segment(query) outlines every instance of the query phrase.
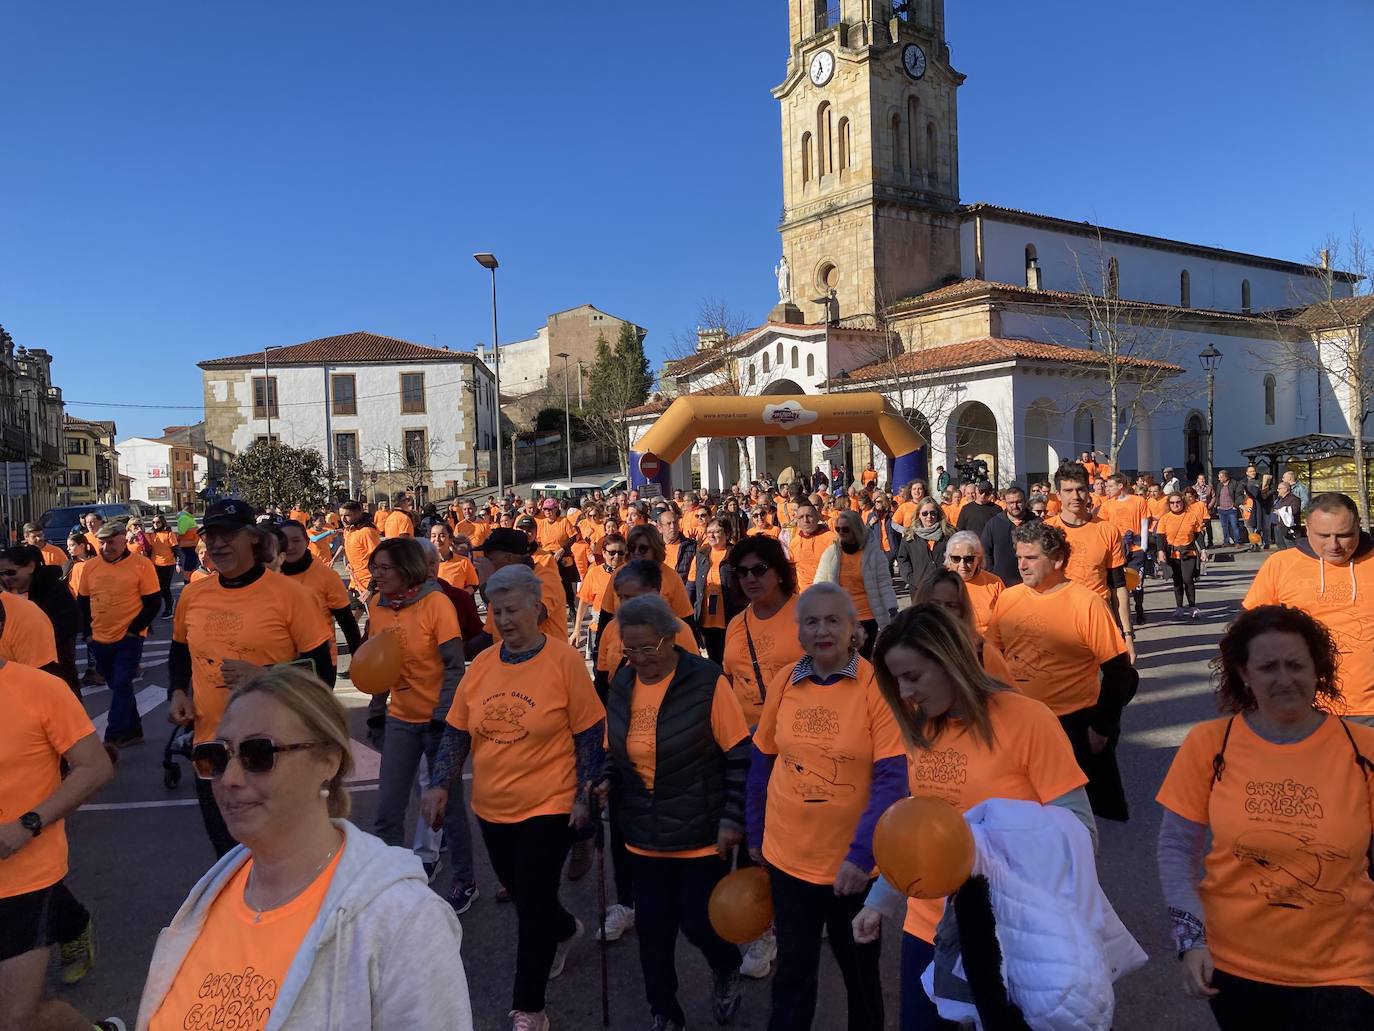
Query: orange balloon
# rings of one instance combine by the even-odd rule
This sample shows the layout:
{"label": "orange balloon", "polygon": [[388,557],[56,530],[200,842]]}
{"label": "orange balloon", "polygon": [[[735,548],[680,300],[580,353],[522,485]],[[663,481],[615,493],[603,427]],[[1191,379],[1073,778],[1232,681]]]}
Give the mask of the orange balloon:
{"label": "orange balloon", "polygon": [[362,692],[373,695],[384,694],[393,689],[400,678],[403,662],[403,653],[400,641],[395,632],[387,631],[375,637],[370,637],[351,658],[349,674],[353,684]]}
{"label": "orange balloon", "polygon": [[881,817],[874,828],[873,852],[881,873],[892,886],[909,897],[933,899],[951,895],[968,880],[974,866],[975,848],[972,834],[961,814],[946,802],[931,797],[910,797],[895,803]]}
{"label": "orange balloon", "polygon": [[731,872],[719,881],[709,898],[708,913],[712,927],[721,938],[735,944],[743,944],[758,939],[773,923],[773,906],[770,881],[767,872],[759,867],[748,867]]}
{"label": "orange balloon", "polygon": [[1140,587],[1141,581],[1141,577],[1140,572],[1131,567],[1127,567],[1125,573],[1125,581],[1129,591],[1135,591]]}
{"label": "orange balloon", "polygon": [[1255,531],[1251,531],[1248,535],[1249,543],[1253,545],[1261,543],[1261,536],[1259,532]]}

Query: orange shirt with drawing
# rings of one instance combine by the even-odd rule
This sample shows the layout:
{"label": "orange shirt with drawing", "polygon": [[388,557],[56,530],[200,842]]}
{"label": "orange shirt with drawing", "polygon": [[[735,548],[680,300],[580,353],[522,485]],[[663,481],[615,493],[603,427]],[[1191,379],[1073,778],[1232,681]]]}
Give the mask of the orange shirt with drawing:
{"label": "orange shirt with drawing", "polygon": [[[730,681],[750,725],[756,725],[761,715],[766,689],[781,669],[791,670],[804,654],[799,641],[796,617],[796,596],[791,596],[775,614],[766,620],[759,618],[752,605],[732,619],[727,629],[722,660],[723,669]],[[749,647],[751,637],[763,682],[762,687],[758,684]]]}
{"label": "orange shirt with drawing", "polygon": [[1013,686],[1030,697],[1044,702],[1058,717],[1097,705],[1100,690],[1099,673],[1101,665],[1126,652],[1125,642],[1105,602],[1091,590],[1070,581],[1041,594],[1024,584],[1012,586],[1001,593],[985,638],[1003,654],[1014,676]]}
{"label": "orange shirt with drawing", "polygon": [[[630,717],[625,746],[631,766],[649,792],[654,792],[656,774],[658,714],[673,678],[670,674],[655,684],[646,684],[639,677],[635,678],[630,705]],[[716,682],[710,713],[711,732],[721,752],[727,752],[749,737],[749,729],[738,701],[727,680],[723,676]],[[717,855],[714,846],[675,852],[664,852],[641,849],[627,843],[626,847],[631,853],[656,858],[696,859]]]}
{"label": "orange shirt with drawing", "polygon": [[[61,786],[60,757],[96,730],[83,707],[66,683],[53,675],[11,661],[0,667],[0,710],[6,715],[0,721],[0,767],[4,772],[4,796],[0,804],[0,822],[9,823],[37,807]],[[0,899],[6,899],[48,888],[63,879],[68,871],[68,852],[64,821],[55,821],[11,857],[0,861]]]}
{"label": "orange shirt with drawing", "polygon": [[[127,634],[129,626],[140,613],[143,597],[159,594],[160,588],[155,568],[149,560],[131,551],[112,563],[98,556],[87,563],[80,582],[79,596],[91,598],[91,639],[101,644],[118,642]],[[146,628],[140,636],[147,636]]]}
{"label": "orange shirt with drawing", "polygon": [[37,669],[58,662],[54,628],[47,614],[34,602],[9,592],[0,592],[0,606],[3,610],[3,623],[0,627],[0,658]]}
{"label": "orange shirt with drawing", "polygon": [[855,656],[857,678],[843,677],[827,687],[808,679],[792,684],[793,668],[781,669],[770,686],[753,742],[761,753],[777,757],[768,785],[762,853],[769,864],[798,879],[815,884],[831,884],[844,861],[868,799],[873,764],[878,760],[906,754],[893,714],[881,696],[870,663]]}
{"label": "orange shirt with drawing", "polygon": [[342,844],[330,862],[299,895],[276,908],[260,913],[248,905],[244,897],[254,863],[250,856],[211,902],[201,929],[182,961],[164,999],[148,1024],[148,1031],[180,1031],[189,1027],[259,1029],[265,1027],[298,951],[319,914],[344,851]]}
{"label": "orange shirt with drawing", "polygon": [[[1374,817],[1374,789],[1355,761],[1355,750],[1374,758],[1374,728],[1329,717],[1308,738],[1280,746],[1259,738],[1242,716],[1214,719],[1193,727],[1176,754],[1156,800],[1180,817],[1211,829],[1211,845],[1199,890],[1210,951],[1218,969],[1250,980],[1289,986],[1350,985],[1374,992],[1374,886],[1368,870],[1368,852]],[[1228,721],[1232,729],[1225,745],[1223,775],[1214,781],[1213,759],[1221,751]]]}
{"label": "orange shirt with drawing", "polygon": [[823,553],[836,540],[834,532],[822,526],[815,535],[808,537],[797,531],[793,532],[786,544],[788,555],[796,570],[798,591],[803,591],[814,582],[818,564]]}
{"label": "orange shirt with drawing", "polygon": [[1067,578],[1090,589],[1105,601],[1111,602],[1114,594],[1108,585],[1108,571],[1125,566],[1121,532],[1108,521],[1094,515],[1088,521],[1077,526],[1070,526],[1059,516],[1047,518],[1045,524],[1059,527],[1064,531],[1070,546],[1070,554],[1065,571]]}
{"label": "orange shirt with drawing", "polygon": [[333,633],[334,611],[350,607],[351,600],[338,574],[328,565],[313,561],[300,574],[284,574],[294,582],[306,588],[319,606],[326,626],[329,630],[329,640],[332,659],[337,663],[337,641]]}
{"label": "orange shirt with drawing", "polygon": [[[912,797],[937,797],[962,813],[991,798],[1030,801],[1046,804],[1085,785],[1088,779],[1078,766],[1071,745],[1056,716],[1044,704],[1011,690],[992,695],[987,706],[994,742],[991,747],[971,733],[962,721],[950,720],[928,749],[908,752],[909,785]],[[903,931],[931,943],[944,906],[944,899],[910,899]]]}
{"label": "orange shirt with drawing", "polygon": [[975,575],[963,583],[971,603],[977,632],[981,635],[986,633],[992,614],[1005,585],[1001,578],[985,570],[979,570]]}
{"label": "orange shirt with drawing", "polygon": [[482,819],[496,823],[516,823],[534,816],[570,813],[577,786],[573,736],[595,726],[606,716],[581,654],[562,640],[548,636],[541,651],[531,659],[515,664],[502,661],[499,647],[489,648],[476,657],[461,680],[446,722],[456,729],[470,732],[472,740],[472,811]]}
{"label": "orange shirt with drawing", "polygon": [[1346,705],[1344,715],[1374,715],[1374,551],[1364,553],[1345,566],[1334,566],[1293,548],[1269,556],[1262,564],[1241,604],[1244,609],[1277,604],[1298,608],[1322,622],[1331,633],[1341,654],[1336,677]]}

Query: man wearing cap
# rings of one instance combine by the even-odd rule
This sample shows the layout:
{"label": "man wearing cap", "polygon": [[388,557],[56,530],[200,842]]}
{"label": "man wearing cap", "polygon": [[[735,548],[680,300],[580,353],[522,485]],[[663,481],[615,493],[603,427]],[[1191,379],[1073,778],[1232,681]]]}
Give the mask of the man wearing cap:
{"label": "man wearing cap", "polygon": [[1002,511],[1000,506],[994,501],[995,489],[990,481],[980,480],[973,487],[973,498],[961,507],[956,526],[959,531],[967,530],[981,537],[983,529],[991,519]]}
{"label": "man wearing cap", "polygon": [[[318,600],[309,589],[289,577],[267,569],[257,557],[265,530],[255,526],[253,508],[239,499],[226,499],[209,506],[203,521],[203,540],[218,575],[193,582],[184,587],[174,616],[169,665],[169,721],[178,724],[193,722],[195,743],[214,739],[231,691],[257,668],[308,659],[321,682],[321,690],[333,690],[333,631]],[[197,794],[205,827],[218,856],[223,856],[236,844],[226,827],[207,781],[196,778]]]}
{"label": "man wearing cap", "polygon": [[[568,615],[561,579],[552,563],[537,564],[531,556],[534,543],[524,530],[512,528],[497,528],[492,530],[484,544],[473,550],[482,552],[487,560],[478,567],[484,583],[494,572],[509,565],[521,564],[531,568],[539,578],[543,587],[542,598],[546,613],[539,630],[556,640],[565,640],[568,635]],[[484,630],[493,643],[500,643],[500,634],[488,610]]]}
{"label": "man wearing cap", "polygon": [[125,524],[119,521],[101,525],[97,532],[97,556],[82,573],[78,596],[83,632],[89,639],[89,649],[112,694],[105,741],[119,748],[143,742],[143,728],[132,688],[142,657],[144,639],[161,606],[160,585],[152,561],[128,550]]}
{"label": "man wearing cap", "polygon": [[66,565],[67,555],[63,549],[46,541],[42,529],[35,524],[27,523],[22,527],[22,538],[24,543],[40,551],[43,557],[44,564],[56,566],[60,568]]}
{"label": "man wearing cap", "polygon": [[559,574],[568,608],[575,611],[578,574],[571,550],[572,543],[578,539],[578,532],[573,522],[561,513],[558,499],[546,498],[541,503],[542,517],[537,526],[537,537],[540,547],[549,553]]}

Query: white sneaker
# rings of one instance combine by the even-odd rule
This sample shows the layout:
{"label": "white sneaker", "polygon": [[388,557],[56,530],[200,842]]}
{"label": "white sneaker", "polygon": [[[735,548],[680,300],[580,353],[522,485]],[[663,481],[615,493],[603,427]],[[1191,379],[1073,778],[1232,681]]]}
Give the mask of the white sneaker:
{"label": "white sneaker", "polygon": [[511,1031],[548,1031],[550,1023],[545,1011],[541,1011],[537,1013],[531,1013],[520,1011],[512,1011],[508,1014],[512,1019]]}
{"label": "white sneaker", "polygon": [[581,921],[575,918],[575,930],[572,936],[557,945],[555,956],[549,974],[549,981],[558,978],[563,972],[568,954],[573,945],[584,934],[584,926]]}
{"label": "white sneaker", "polygon": [[[615,903],[607,909],[604,924],[604,940],[608,942],[618,941],[623,935],[635,928],[635,912],[634,908]],[[599,926],[595,936],[598,941],[602,940],[602,930]]]}
{"label": "white sneaker", "polygon": [[754,979],[766,978],[771,972],[772,964],[778,953],[773,929],[769,928],[764,934],[750,944],[744,955],[740,969],[741,975]]}

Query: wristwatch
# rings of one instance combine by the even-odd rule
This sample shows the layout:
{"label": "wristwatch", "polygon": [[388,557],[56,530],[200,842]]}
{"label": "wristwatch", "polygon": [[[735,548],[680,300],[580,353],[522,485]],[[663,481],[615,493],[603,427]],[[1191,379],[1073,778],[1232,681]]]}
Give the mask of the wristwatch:
{"label": "wristwatch", "polygon": [[30,811],[21,815],[18,821],[23,828],[27,830],[36,838],[42,831],[44,824],[42,817],[36,812]]}

